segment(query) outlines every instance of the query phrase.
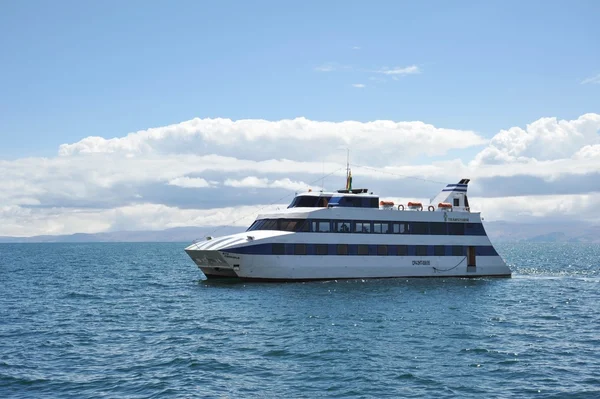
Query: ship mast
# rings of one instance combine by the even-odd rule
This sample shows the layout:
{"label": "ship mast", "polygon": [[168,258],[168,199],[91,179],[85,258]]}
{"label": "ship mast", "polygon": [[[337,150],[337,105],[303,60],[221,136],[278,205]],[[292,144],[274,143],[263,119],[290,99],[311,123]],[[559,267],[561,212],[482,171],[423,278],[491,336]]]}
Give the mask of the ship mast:
{"label": "ship mast", "polygon": [[347,161],[346,176],[347,179],[345,180],[348,181],[350,171],[349,166],[349,148],[347,148]]}

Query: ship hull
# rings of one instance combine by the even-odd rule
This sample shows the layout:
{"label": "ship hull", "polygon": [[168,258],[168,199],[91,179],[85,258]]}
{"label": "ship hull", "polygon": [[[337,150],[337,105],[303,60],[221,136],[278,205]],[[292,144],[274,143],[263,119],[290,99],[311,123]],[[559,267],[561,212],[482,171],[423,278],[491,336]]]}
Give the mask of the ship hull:
{"label": "ship hull", "polygon": [[223,251],[186,250],[188,254],[208,279],[238,277],[244,280],[267,281],[297,281],[349,279],[400,278],[438,278],[459,277],[463,278],[482,277],[511,277],[511,272],[500,256],[477,256],[469,263],[467,256],[424,256],[420,257],[410,256],[351,256],[281,255],[247,255],[233,254]]}

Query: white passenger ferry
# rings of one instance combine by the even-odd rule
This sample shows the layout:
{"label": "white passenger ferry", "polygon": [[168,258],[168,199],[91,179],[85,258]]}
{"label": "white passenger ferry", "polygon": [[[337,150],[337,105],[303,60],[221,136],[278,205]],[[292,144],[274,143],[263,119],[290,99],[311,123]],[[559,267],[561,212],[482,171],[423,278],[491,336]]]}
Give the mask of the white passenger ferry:
{"label": "white passenger ferry", "polygon": [[427,206],[415,201],[400,205],[385,201],[364,189],[351,189],[351,175],[347,175],[347,188],[336,192],[306,192],[296,195],[287,209],[259,215],[246,232],[216,238],[208,237],[187,247],[185,251],[208,278],[236,277],[246,280],[312,280],[409,277],[511,277],[511,271],[493,247],[483,227],[480,214],[470,211],[467,193],[469,179],[462,179],[456,184],[448,184]]}

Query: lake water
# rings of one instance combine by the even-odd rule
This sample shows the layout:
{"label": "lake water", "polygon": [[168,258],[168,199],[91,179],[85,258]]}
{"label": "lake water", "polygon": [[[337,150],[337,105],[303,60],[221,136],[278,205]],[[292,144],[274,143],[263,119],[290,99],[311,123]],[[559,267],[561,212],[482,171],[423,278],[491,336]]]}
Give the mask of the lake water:
{"label": "lake water", "polygon": [[0,244],[0,398],[230,398],[403,397],[520,398],[525,397],[600,398],[600,245],[570,244],[502,244],[495,247],[513,268],[513,279],[402,279],[300,283],[208,282],[182,249],[187,243],[99,244]]}

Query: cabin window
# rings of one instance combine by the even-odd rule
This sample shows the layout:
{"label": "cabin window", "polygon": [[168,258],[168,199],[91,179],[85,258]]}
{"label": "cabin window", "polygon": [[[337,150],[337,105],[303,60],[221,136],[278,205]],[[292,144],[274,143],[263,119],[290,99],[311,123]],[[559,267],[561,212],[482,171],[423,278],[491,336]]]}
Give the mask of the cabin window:
{"label": "cabin window", "polygon": [[447,224],[443,223],[432,222],[431,224],[430,222],[430,234],[433,235],[446,235],[446,225]]}
{"label": "cabin window", "polygon": [[351,223],[348,221],[345,221],[341,222],[335,222],[335,230],[336,232],[347,233],[351,232]]}
{"label": "cabin window", "polygon": [[447,225],[449,235],[464,235],[465,233],[465,224],[463,223],[448,223],[448,227]]}
{"label": "cabin window", "polygon": [[302,220],[298,223],[296,231],[299,232],[309,232],[310,230],[310,225],[308,220]]}
{"label": "cabin window", "polygon": [[377,248],[377,255],[380,256],[386,256],[388,253],[388,249],[386,245],[378,245]]}
{"label": "cabin window", "polygon": [[406,256],[408,253],[407,245],[398,245],[397,248],[397,255],[400,256]]}
{"label": "cabin window", "polygon": [[358,255],[369,255],[369,250],[368,245],[358,245],[357,252]]}
{"label": "cabin window", "polygon": [[317,207],[327,207],[329,203],[329,201],[331,197],[320,197],[317,204]]}
{"label": "cabin window", "polygon": [[316,244],[316,254],[319,255],[327,255],[328,253],[328,248],[327,244]]}
{"label": "cabin window", "polygon": [[466,223],[465,226],[465,235],[486,235],[485,231],[482,224],[480,223]]}
{"label": "cabin window", "polygon": [[373,227],[373,232],[376,233],[383,234],[387,234],[389,229],[389,223],[387,222],[374,222]]}
{"label": "cabin window", "polygon": [[434,248],[434,255],[437,256],[444,256],[445,254],[445,246],[441,245],[435,245]]}
{"label": "cabin window", "polygon": [[280,243],[275,243],[277,244],[272,244],[272,254],[277,255],[284,255],[285,253],[285,245]]}
{"label": "cabin window", "polygon": [[396,234],[404,234],[408,232],[407,224],[403,223],[393,223],[393,233]]}
{"label": "cabin window", "polygon": [[459,205],[459,200],[460,202],[459,198],[454,198],[453,201],[453,205],[454,207],[458,207]]}
{"label": "cabin window", "polygon": [[315,232],[330,232],[330,221],[326,221],[323,220],[319,221],[313,221],[312,224],[312,231]]}
{"label": "cabin window", "polygon": [[464,256],[464,249],[462,246],[458,246],[454,245],[456,246],[452,246],[452,255],[455,256]]}
{"label": "cabin window", "polygon": [[277,220],[267,220],[261,227],[260,229],[263,230],[277,230]]}
{"label": "cabin window", "polygon": [[354,231],[358,233],[370,233],[371,231],[371,223],[369,222],[356,222]]}
{"label": "cabin window", "polygon": [[346,244],[338,244],[337,247],[337,255],[348,255],[348,245]]}
{"label": "cabin window", "polygon": [[252,225],[245,231],[251,231],[256,230],[258,225],[263,221],[261,220],[257,220],[252,223]]}
{"label": "cabin window", "polygon": [[429,233],[429,227],[427,222],[413,222],[415,223],[411,223],[411,234],[424,235],[430,234]]}
{"label": "cabin window", "polygon": [[417,245],[415,250],[416,256],[427,256],[427,246],[423,245]]}
{"label": "cabin window", "polygon": [[294,247],[294,255],[306,255],[307,251],[306,248],[306,244],[295,244]]}
{"label": "cabin window", "polygon": [[283,231],[296,231],[296,225],[298,224],[298,220],[293,220],[279,219],[279,226],[278,230]]}

